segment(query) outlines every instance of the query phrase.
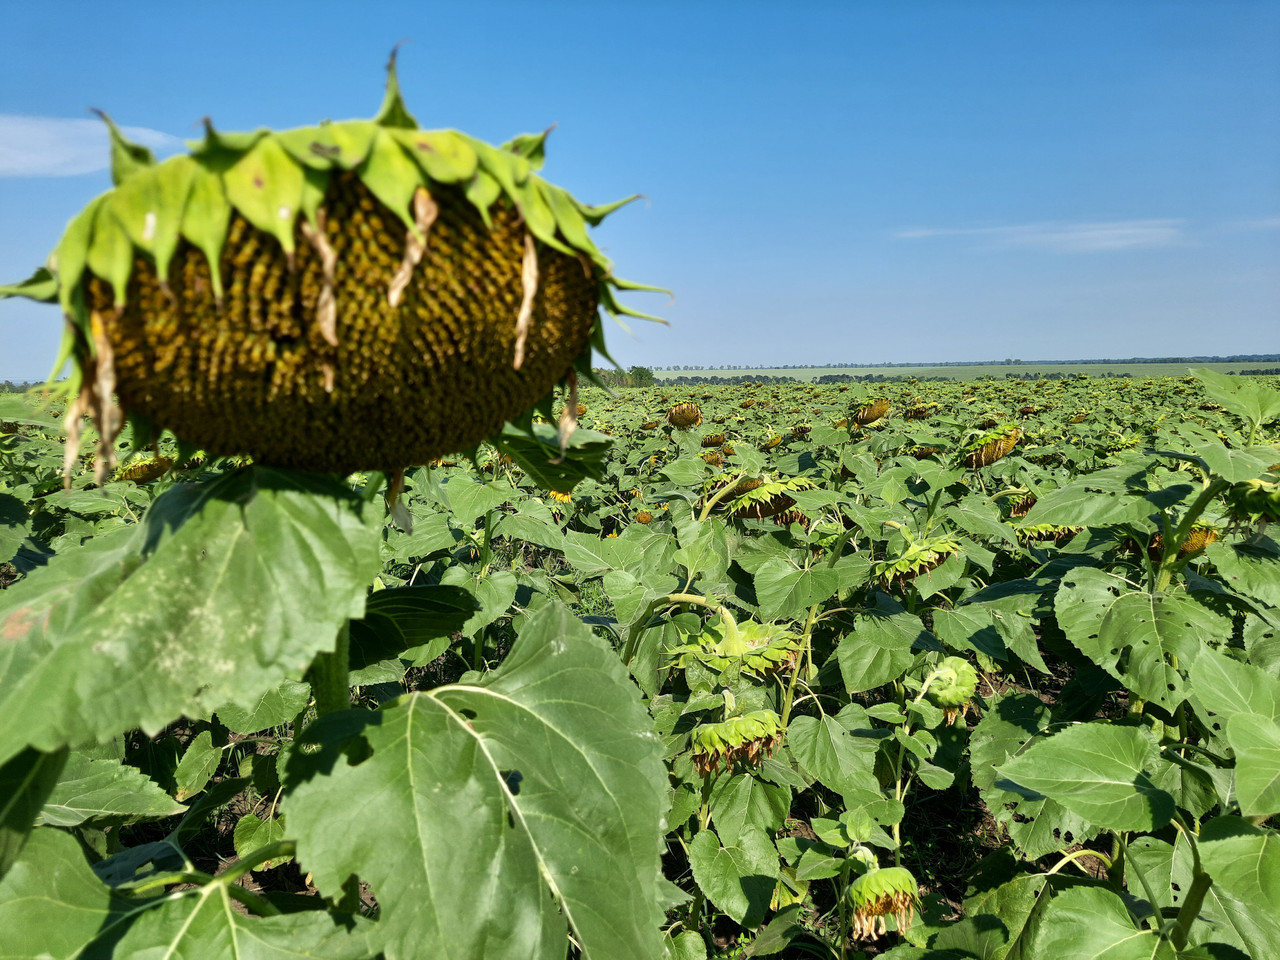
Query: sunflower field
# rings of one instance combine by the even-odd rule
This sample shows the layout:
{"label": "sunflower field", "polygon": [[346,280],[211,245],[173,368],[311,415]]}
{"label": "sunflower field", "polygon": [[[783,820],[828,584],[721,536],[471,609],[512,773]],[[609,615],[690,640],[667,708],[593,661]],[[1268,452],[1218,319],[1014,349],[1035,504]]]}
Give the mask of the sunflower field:
{"label": "sunflower field", "polygon": [[1277,381],[1204,373],[1179,379],[949,382],[577,391],[578,426],[560,463],[525,469],[515,439],[406,473],[398,520],[387,515],[380,472],[337,479],[160,445],[95,478],[91,456],[74,457],[69,490],[60,477],[67,447],[53,410],[11,394],[0,410],[0,889],[0,956],[529,957],[1259,958],[1280,955],[1280,848],[1280,549],[1268,532],[1280,516]]}

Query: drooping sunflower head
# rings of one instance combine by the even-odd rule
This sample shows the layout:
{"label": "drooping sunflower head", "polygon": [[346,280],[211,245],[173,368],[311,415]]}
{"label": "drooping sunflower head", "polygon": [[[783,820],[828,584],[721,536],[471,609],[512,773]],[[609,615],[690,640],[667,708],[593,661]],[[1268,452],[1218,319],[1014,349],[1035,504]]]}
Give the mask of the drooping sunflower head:
{"label": "drooping sunflower head", "polygon": [[692,758],[699,775],[708,776],[722,768],[729,772],[737,763],[755,767],[772,754],[782,740],[783,730],[779,716],[773,710],[758,710],[744,715],[695,727],[691,735]]}
{"label": "drooping sunflower head", "polygon": [[115,479],[131,481],[138,484],[148,483],[162,476],[172,468],[174,461],[171,457],[155,456],[137,459],[116,471]]}
{"label": "drooping sunflower head", "polygon": [[921,539],[909,539],[900,548],[884,558],[873,563],[871,569],[872,577],[886,587],[896,585],[901,589],[910,581],[941,566],[950,556],[962,554],[961,544],[951,536],[936,535]]}
{"label": "drooping sunflower head", "polygon": [[804,476],[790,477],[749,477],[738,481],[728,493],[724,495],[724,487],[727,482],[722,478],[714,482],[706,492],[706,496],[717,498],[719,506],[738,519],[768,519],[796,507],[796,500],[788,494],[792,492],[811,489],[815,482]]}
{"label": "drooping sunflower head", "polygon": [[667,418],[668,423],[676,429],[688,430],[702,422],[702,411],[698,404],[690,401],[677,404],[668,411]]}
{"label": "drooping sunflower head", "polygon": [[1235,483],[1226,492],[1225,497],[1230,517],[1235,524],[1246,525],[1280,522],[1280,480],[1258,478]]}
{"label": "drooping sunflower head", "polygon": [[157,164],[148,150],[126,142],[112,123],[114,188],[91,202],[70,224],[46,269],[0,293],[60,302],[68,324],[58,368],[70,361],[68,428],[74,442],[84,414],[93,416],[102,435],[101,470],[110,468],[113,441],[128,417],[151,433],[162,428],[215,454],[250,454],[258,463],[330,472],[399,468],[473,446],[581,372],[590,377],[591,348],[603,345],[597,312],[636,313],[618,303],[614,291],[638,287],[617,279],[587,232],[616,206],[590,207],[540,177],[546,134],[519,137],[498,148],[453,130],[421,130],[401,97],[392,58],[384,104],[376,117],[284,131],[227,134],[208,128],[191,152]]}
{"label": "drooping sunflower head", "polygon": [[868,403],[859,408],[854,414],[852,418],[853,423],[860,427],[868,425],[886,416],[890,409],[890,401],[882,398]]}
{"label": "drooping sunflower head", "polygon": [[1022,436],[1021,430],[1015,426],[1001,427],[992,420],[993,426],[974,436],[963,448],[962,464],[970,469],[976,469],[988,466],[1003,458],[1013,451]]}
{"label": "drooping sunflower head", "polygon": [[720,624],[710,623],[694,641],[673,648],[670,653],[676,666],[684,668],[696,661],[718,674],[734,668],[762,677],[794,665],[801,638],[778,624],[747,621],[734,624],[731,630]]}
{"label": "drooping sunflower head", "polygon": [[893,914],[900,932],[911,925],[919,898],[919,888],[914,876],[904,867],[890,867],[870,870],[855,879],[847,891],[854,909],[853,934],[856,939],[873,939],[887,933],[886,916]]}

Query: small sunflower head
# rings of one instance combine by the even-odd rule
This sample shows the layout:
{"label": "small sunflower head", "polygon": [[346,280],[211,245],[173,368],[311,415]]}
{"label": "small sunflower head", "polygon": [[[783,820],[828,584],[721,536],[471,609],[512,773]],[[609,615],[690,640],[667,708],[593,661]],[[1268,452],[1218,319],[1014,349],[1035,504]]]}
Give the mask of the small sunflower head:
{"label": "small sunflower head", "polygon": [[163,476],[175,464],[171,457],[153,456],[130,463],[116,472],[116,480],[127,480],[139,484],[144,484]]}
{"label": "small sunflower head", "polygon": [[918,884],[911,872],[901,866],[870,870],[857,878],[848,888],[848,896],[854,909],[853,932],[856,939],[874,939],[887,933],[886,915],[894,914],[899,932],[911,926],[919,896]]}
{"label": "small sunflower head", "polygon": [[1231,518],[1236,524],[1249,525],[1261,522],[1280,522],[1280,480],[1251,479],[1234,484],[1226,493],[1226,500]]}
{"label": "small sunflower head", "polygon": [[960,657],[948,656],[941,661],[933,672],[933,678],[926,692],[926,697],[933,705],[942,709],[948,725],[954,724],[957,717],[966,709],[976,692],[978,677],[975,669],[968,661]]}

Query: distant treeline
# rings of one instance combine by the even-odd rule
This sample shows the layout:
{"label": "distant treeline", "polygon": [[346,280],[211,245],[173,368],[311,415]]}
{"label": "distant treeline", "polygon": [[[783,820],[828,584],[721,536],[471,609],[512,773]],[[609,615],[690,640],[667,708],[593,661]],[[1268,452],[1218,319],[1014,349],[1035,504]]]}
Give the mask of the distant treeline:
{"label": "distant treeline", "polygon": [[[903,374],[826,374],[811,380],[800,381],[790,376],[751,376],[745,375],[730,377],[694,375],[665,378],[660,382],[664,386],[703,386],[757,384],[784,384],[801,382],[819,384],[882,383],[904,380]],[[999,378],[990,375],[976,378],[980,380],[1013,379],[1032,381],[1070,379],[1087,375],[1054,371],[1043,373],[1008,373]],[[1093,375],[1098,379],[1131,377],[1127,372],[1108,372]],[[955,380],[953,377],[934,376],[910,377],[921,382]]]}
{"label": "distant treeline", "polygon": [[[799,382],[792,376],[736,376],[732,377],[710,376],[682,376],[672,378],[664,378],[661,382],[662,386],[700,386],[758,384],[783,384]],[[829,375],[812,382],[844,382],[848,380],[869,380],[873,379],[884,380],[893,379],[879,375],[864,378],[839,375],[837,379],[831,379]]]}
{"label": "distant treeline", "polygon": [[[929,367],[951,367],[1009,365],[1038,365],[1042,366],[1175,363],[1182,364],[1205,363],[1273,362],[1280,361],[1280,354],[1251,354],[1223,356],[1142,357],[1099,359],[1045,360],[1026,360],[1011,358],[999,360],[965,361],[857,363],[769,364],[741,365],[725,364],[708,366],[702,365],[682,365],[656,366],[650,369],[658,371],[695,371],[723,369],[740,370],[763,369],[798,369]],[[731,377],[727,382],[738,382]]]}

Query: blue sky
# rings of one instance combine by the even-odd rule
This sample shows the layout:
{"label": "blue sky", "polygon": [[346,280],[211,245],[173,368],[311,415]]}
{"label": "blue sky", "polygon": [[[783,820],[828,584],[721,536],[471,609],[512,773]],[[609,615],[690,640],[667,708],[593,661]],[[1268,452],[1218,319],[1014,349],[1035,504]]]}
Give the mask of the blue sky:
{"label": "blue sky", "polygon": [[[1016,2],[670,3],[666,2],[376,3],[58,3],[9,5],[0,46],[0,279],[21,279],[45,259],[69,218],[108,184],[105,138],[85,110],[100,107],[165,153],[197,134],[206,114],[223,130],[295,126],[373,114],[380,103],[386,54],[401,39],[400,76],[408,104],[424,127],[455,127],[496,142],[556,123],[543,174],[591,203],[643,192],[650,201],[617,212],[596,234],[625,277],[671,287],[677,299],[637,294],[629,301],[672,322],[609,330],[611,350],[623,365],[828,363],[1280,352],[1280,2]],[[56,349],[60,320],[53,307],[0,301],[0,379],[44,376]]]}

